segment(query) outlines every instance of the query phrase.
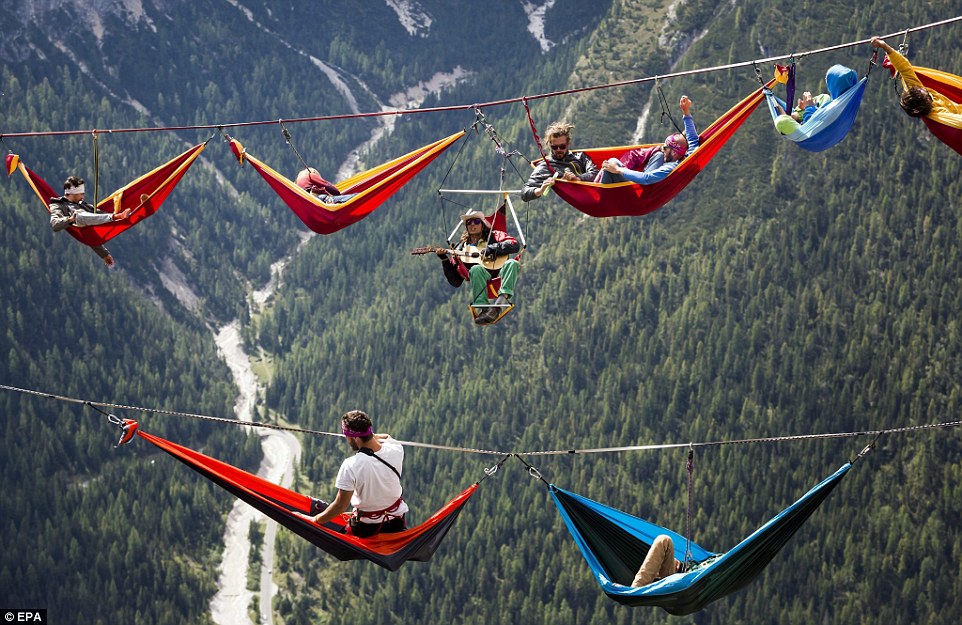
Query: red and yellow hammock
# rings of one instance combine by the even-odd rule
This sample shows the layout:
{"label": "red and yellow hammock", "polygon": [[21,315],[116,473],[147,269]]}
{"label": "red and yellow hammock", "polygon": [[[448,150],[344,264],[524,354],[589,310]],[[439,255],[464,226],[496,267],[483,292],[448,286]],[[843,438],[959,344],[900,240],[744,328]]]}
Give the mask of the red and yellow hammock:
{"label": "red and yellow hammock", "polygon": [[[763,100],[761,87],[738,103],[701,133],[699,147],[687,157],[664,179],[654,184],[642,185],[631,182],[604,184],[592,182],[558,180],[553,186],[553,190],[566,202],[578,210],[594,217],[639,216],[653,212],[667,203],[683,190],[705,167]],[[604,160],[618,157],[630,150],[638,148],[644,149],[658,144],[640,145],[585,149],[584,151],[599,167]],[[774,81],[765,86],[770,88]]]}
{"label": "red and yellow hammock", "polygon": [[[962,104],[962,77],[937,70],[921,67],[914,67],[916,75],[926,88],[937,92],[956,103]],[[944,143],[960,154],[962,154],[962,128],[945,123],[936,115],[922,118],[931,133]]]}
{"label": "red and yellow hammock", "polygon": [[337,188],[344,194],[357,194],[345,203],[327,204],[300,188],[296,184],[253,156],[235,138],[230,140],[231,150],[242,165],[247,160],[309,229],[320,234],[330,234],[359,221],[371,213],[435,159],[439,154],[464,135],[464,130],[373,168],[336,183]]}
{"label": "red and yellow hammock", "polygon": [[[65,230],[80,242],[92,247],[100,246],[155,213],[206,146],[206,143],[194,146],[163,165],[138,178],[101,200],[96,206],[100,212],[118,213],[129,208],[134,208],[128,219],[105,224],[83,227],[70,227]],[[24,165],[17,154],[6,155],[7,176],[19,170],[49,213],[49,201],[61,196],[39,176]]]}
{"label": "red and yellow hammock", "polygon": [[166,452],[198,473],[339,560],[366,559],[394,572],[407,561],[426,561],[431,558],[454,523],[467,500],[477,491],[478,483],[471,485],[421,524],[401,532],[380,534],[365,538],[344,534],[343,529],[351,516],[346,513],[326,525],[319,525],[301,516],[309,514],[312,498],[292,491],[228,464],[159,437],[143,432],[133,420],[125,420],[125,435],[121,442],[125,442],[135,434]]}

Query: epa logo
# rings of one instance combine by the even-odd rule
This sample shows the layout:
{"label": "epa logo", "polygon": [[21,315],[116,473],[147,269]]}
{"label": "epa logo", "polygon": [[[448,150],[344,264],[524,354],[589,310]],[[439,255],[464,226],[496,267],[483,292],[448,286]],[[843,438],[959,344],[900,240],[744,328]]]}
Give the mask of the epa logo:
{"label": "epa logo", "polygon": [[46,617],[46,610],[36,610],[19,609],[15,610],[3,610],[4,623],[24,623],[43,624],[47,622]]}

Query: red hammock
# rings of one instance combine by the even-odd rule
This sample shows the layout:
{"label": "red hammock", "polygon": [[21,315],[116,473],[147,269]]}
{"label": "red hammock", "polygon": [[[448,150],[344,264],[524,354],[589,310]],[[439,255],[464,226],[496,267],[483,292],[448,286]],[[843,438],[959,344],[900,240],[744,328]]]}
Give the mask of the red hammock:
{"label": "red hammock", "polygon": [[[939,93],[957,103],[962,103],[962,78],[937,70],[921,67],[914,67],[916,74],[925,87]],[[962,129],[943,124],[928,117],[922,117],[923,121],[934,136],[960,154],[962,154]]]}
{"label": "red hammock", "polygon": [[342,194],[358,194],[344,203],[326,204],[248,153],[236,139],[230,139],[230,148],[240,163],[248,161],[308,228],[319,234],[330,234],[359,221],[371,213],[429,164],[442,152],[463,135],[465,131],[461,131],[335,184]]}
{"label": "red hammock", "polygon": [[[708,163],[763,100],[761,87],[733,107],[701,133],[699,147],[682,161],[666,178],[653,184],[644,185],[628,182],[605,184],[591,182],[558,180],[552,188],[558,196],[578,210],[595,217],[638,216],[650,213],[665,205],[686,187]],[[583,151],[599,166],[605,159],[618,157],[629,150],[637,148],[647,148],[657,144],[587,149]],[[765,86],[772,87],[774,79]]]}
{"label": "red hammock", "polygon": [[[83,227],[70,226],[65,230],[80,242],[92,247],[102,245],[126,230],[154,214],[206,146],[206,142],[193,147],[161,166],[131,182],[100,201],[97,206],[99,212],[116,213],[130,208],[134,209],[128,219],[105,224]],[[60,196],[39,176],[24,165],[17,154],[6,155],[6,165],[8,177],[19,169],[49,213],[49,201]]]}
{"label": "red hammock", "polygon": [[428,561],[453,525],[463,506],[478,488],[478,483],[471,485],[419,526],[400,532],[379,534],[363,539],[341,533],[351,515],[345,513],[331,523],[320,526],[295,513],[309,514],[312,498],[292,491],[228,464],[159,437],[143,432],[133,420],[126,420],[125,434],[131,432],[163,450],[205,477],[339,560],[366,559],[394,572],[406,561]]}

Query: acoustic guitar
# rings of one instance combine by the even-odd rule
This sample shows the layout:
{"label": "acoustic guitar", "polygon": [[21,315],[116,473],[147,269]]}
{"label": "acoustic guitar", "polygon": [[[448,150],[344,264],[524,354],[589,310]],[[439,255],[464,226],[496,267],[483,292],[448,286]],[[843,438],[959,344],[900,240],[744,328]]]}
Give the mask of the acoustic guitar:
{"label": "acoustic guitar", "polygon": [[469,265],[480,264],[487,269],[491,271],[496,271],[500,270],[510,256],[510,254],[499,255],[491,259],[485,258],[482,252],[477,246],[472,245],[468,245],[460,250],[445,248],[428,246],[415,248],[411,251],[411,255],[419,255],[442,252],[458,257],[463,264]]}

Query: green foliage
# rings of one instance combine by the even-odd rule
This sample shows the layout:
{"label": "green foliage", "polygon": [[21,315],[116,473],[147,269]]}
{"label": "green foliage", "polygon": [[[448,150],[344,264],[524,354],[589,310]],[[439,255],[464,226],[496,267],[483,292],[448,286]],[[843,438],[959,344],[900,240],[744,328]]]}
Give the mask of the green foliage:
{"label": "green foliage", "polygon": [[[249,167],[237,168],[217,136],[156,217],[111,242],[120,270],[105,271],[90,251],[45,227],[43,211],[19,178],[0,186],[1,382],[73,396],[229,416],[234,393],[209,329],[240,316],[251,351],[270,363],[267,408],[295,425],[330,431],[343,411],[360,406],[395,437],[470,448],[528,451],[888,428],[956,419],[960,401],[960,159],[899,110],[887,78],[876,72],[852,134],[829,153],[810,155],[779,139],[762,111],[753,116],[688,190],[662,210],[642,219],[588,220],[554,198],[518,206],[528,240],[515,311],[497,326],[479,330],[470,323],[466,293],[449,289],[433,257],[410,257],[411,247],[442,243],[464,206],[435,200],[437,187],[498,188],[501,161],[484,135],[452,149],[369,218],[334,236],[312,238],[291,263],[267,313],[248,315],[248,288],[266,283],[271,264],[297,244],[299,223]],[[106,36],[87,45],[51,46],[51,32],[88,36],[70,3],[26,23],[4,8],[4,131],[212,123],[346,113],[352,108],[321,74],[311,55],[339,73],[364,111],[375,110],[392,93],[460,64],[474,73],[468,81],[425,101],[425,106],[480,102],[702,67],[827,45],[943,19],[960,8],[878,1],[854,7],[813,3],[686,1],[666,26],[667,1],[557,2],[544,27],[556,46],[544,55],[528,34],[521,3],[419,2],[436,20],[428,37],[408,36],[386,3],[326,2],[240,7],[207,2],[144,4],[144,19],[102,17]],[[4,606],[46,607],[62,622],[208,623],[224,519],[233,499],[171,459],[137,444],[111,451],[115,433],[97,412],[36,397],[0,395]],[[947,430],[884,437],[754,584],[692,617],[693,622],[956,623],[960,607],[962,473],[958,432]],[[661,611],[621,608],[601,595],[540,482],[513,459],[484,481],[433,560],[389,573],[364,562],[338,562],[287,531],[279,532],[275,573],[283,588],[274,606],[280,622],[402,622],[644,623],[674,621]],[[726,550],[861,448],[861,439],[716,448],[696,455],[692,516],[695,540],[709,549]],[[528,457],[549,481],[683,532],[686,518],[684,454],[679,452]],[[577,122],[576,145],[626,143],[651,92],[649,85],[530,101],[538,131],[556,117]],[[403,482],[416,524],[481,476],[496,457],[409,448]],[[207,135],[102,135],[101,189],[110,191]],[[259,461],[258,439],[223,426],[123,411],[152,431],[249,469]],[[714,119],[756,86],[751,70],[693,76],[663,84],[669,105],[689,93],[700,125]],[[288,125],[304,159],[329,173],[370,134],[373,121]],[[89,137],[4,140],[51,183],[76,170],[92,180]],[[471,124],[473,112],[399,117],[394,134],[363,157],[372,165]],[[299,489],[325,496],[345,448],[320,437],[305,440]],[[228,128],[254,154],[285,173],[301,168],[274,125]],[[956,73],[957,25],[911,35],[913,60]],[[522,106],[484,110],[510,149],[537,156]],[[863,68],[869,46],[806,58],[799,69],[813,82],[835,61]],[[163,285],[175,266],[200,299],[200,310],[188,312]],[[528,173],[522,156],[511,159],[503,185],[518,189]],[[664,136],[654,104],[643,134]],[[490,211],[490,200],[467,196],[456,201]]]}

